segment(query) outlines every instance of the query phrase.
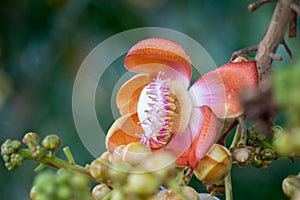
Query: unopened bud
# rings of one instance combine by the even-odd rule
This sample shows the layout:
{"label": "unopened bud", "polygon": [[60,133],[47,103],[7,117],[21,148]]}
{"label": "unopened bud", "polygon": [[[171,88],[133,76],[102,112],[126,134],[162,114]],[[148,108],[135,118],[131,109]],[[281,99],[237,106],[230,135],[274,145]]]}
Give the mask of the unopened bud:
{"label": "unopened bud", "polygon": [[35,148],[39,143],[40,138],[39,137],[36,133],[32,132],[28,132],[30,133],[25,134],[22,141],[25,145],[27,145],[29,149],[35,149]]}
{"label": "unopened bud", "polygon": [[53,152],[57,150],[60,146],[61,145],[61,141],[59,137],[56,135],[53,134],[51,135],[46,136],[44,140],[43,139],[42,143],[46,150],[52,151]]}

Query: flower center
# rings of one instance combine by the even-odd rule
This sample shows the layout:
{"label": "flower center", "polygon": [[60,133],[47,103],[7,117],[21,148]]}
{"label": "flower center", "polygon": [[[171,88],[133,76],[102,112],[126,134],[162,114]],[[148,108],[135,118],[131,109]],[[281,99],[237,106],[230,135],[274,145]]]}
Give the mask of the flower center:
{"label": "flower center", "polygon": [[159,73],[155,80],[145,87],[144,87],[142,91],[138,102],[138,106],[137,110],[140,123],[145,133],[141,136],[141,140],[140,142],[152,148],[159,148],[167,144],[172,134],[173,121],[174,117],[174,112],[176,108],[175,103],[175,96],[171,89],[168,85],[169,81],[162,78],[162,73]]}

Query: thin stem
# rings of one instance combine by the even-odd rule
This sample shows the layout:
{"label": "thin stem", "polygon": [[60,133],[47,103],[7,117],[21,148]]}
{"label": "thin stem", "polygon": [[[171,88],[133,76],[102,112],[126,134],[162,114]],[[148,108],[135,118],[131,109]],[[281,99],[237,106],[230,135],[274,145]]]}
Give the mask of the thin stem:
{"label": "thin stem", "polygon": [[75,164],[75,161],[71,152],[68,146],[64,148],[63,149],[63,150],[70,164],[73,164],[71,165]]}
{"label": "thin stem", "polygon": [[230,146],[230,149],[237,146],[238,142],[240,141],[241,133],[240,128],[241,130],[240,124],[238,124],[237,127],[234,137]]}
{"label": "thin stem", "polygon": [[193,169],[192,168],[188,168],[187,172],[185,173],[183,178],[184,180],[184,184],[187,185],[188,185],[192,177],[193,173]]}
{"label": "thin stem", "polygon": [[234,52],[232,55],[233,56],[235,56],[236,54],[236,56],[244,54],[247,54],[251,52],[257,51],[258,47],[258,45],[254,45],[254,46],[247,47]]}
{"label": "thin stem", "polygon": [[240,144],[246,144],[247,134],[246,126],[245,121],[243,117],[239,117],[238,120],[240,127],[239,125],[240,129],[239,130],[240,134],[240,138],[238,142],[238,146]]}
{"label": "thin stem", "polygon": [[[76,171],[81,173],[87,176],[91,179],[93,179],[88,169],[76,164],[71,164],[68,162],[64,160],[60,159],[56,157],[52,157],[47,155],[45,157],[38,161],[39,162],[47,166],[58,169],[62,168],[66,168],[69,170]],[[20,154],[26,159],[33,160],[35,160],[35,157],[33,156],[31,151],[27,149],[19,149],[18,152]]]}
{"label": "thin stem", "polygon": [[225,199],[228,200],[233,200],[232,186],[231,179],[231,175],[230,170],[228,174],[225,178]]}
{"label": "thin stem", "polygon": [[[228,135],[234,128],[238,123],[239,122],[235,119],[230,125],[229,128],[222,132],[221,135],[220,135],[218,140],[217,143],[222,145],[225,146],[226,140],[226,139]],[[227,123],[226,121],[225,123]]]}
{"label": "thin stem", "polygon": [[255,3],[253,3],[248,6],[248,10],[249,12],[253,12],[260,7],[266,3],[274,2],[276,0],[263,0],[259,1]]}

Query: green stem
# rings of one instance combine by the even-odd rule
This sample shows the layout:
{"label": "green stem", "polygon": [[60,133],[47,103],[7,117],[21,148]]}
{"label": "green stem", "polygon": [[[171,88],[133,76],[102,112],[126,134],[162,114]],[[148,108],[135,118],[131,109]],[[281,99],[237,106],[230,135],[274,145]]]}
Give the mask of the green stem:
{"label": "green stem", "polygon": [[225,179],[225,196],[226,194],[225,199],[228,200],[233,200],[232,185],[231,180],[231,176],[230,172],[229,172]]}
{"label": "green stem", "polygon": [[242,116],[238,118],[239,125],[240,129],[239,132],[240,130],[240,138],[238,144],[238,145],[240,144],[245,145],[246,143],[247,137],[247,133],[245,121],[243,117]]}
{"label": "green stem", "polygon": [[240,140],[241,134],[241,129],[240,131],[241,128],[239,124],[238,123],[236,131],[234,135],[234,137],[230,146],[230,149],[237,146],[237,145]]}
{"label": "green stem", "polygon": [[71,165],[75,164],[75,161],[71,152],[68,146],[64,148],[63,149],[63,150],[70,164],[73,164]]}
{"label": "green stem", "polygon": [[[58,169],[62,168],[66,168],[69,170],[79,172],[87,176],[91,179],[93,179],[88,169],[76,164],[71,164],[68,162],[64,160],[60,159],[56,157],[52,157],[47,155],[45,157],[38,161],[39,162],[47,166]],[[18,152],[20,154],[25,158],[23,159],[33,160],[37,161],[35,158],[32,154],[32,151],[31,151],[27,149],[19,149]]]}
{"label": "green stem", "polygon": [[185,185],[188,185],[193,175],[193,169],[192,168],[188,168],[187,172],[185,173],[183,179],[184,177],[184,181]]}

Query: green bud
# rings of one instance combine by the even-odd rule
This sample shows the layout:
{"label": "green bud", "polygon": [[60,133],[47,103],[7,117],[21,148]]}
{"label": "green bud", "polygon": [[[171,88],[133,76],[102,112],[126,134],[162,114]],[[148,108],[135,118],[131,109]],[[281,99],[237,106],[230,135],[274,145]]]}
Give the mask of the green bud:
{"label": "green bud", "polygon": [[6,166],[8,170],[15,170],[20,166],[22,165],[24,159],[22,155],[13,153],[10,157],[10,161],[5,163],[5,167]]}
{"label": "green bud", "polygon": [[276,154],[273,149],[269,148],[265,148],[267,149],[262,150],[261,155],[263,160],[271,160],[276,159]]}
{"label": "green bud", "polygon": [[171,177],[176,177],[176,167],[174,162],[175,160],[173,156],[167,153],[154,153],[153,155],[148,157],[145,161],[138,166],[139,167],[141,172],[152,172],[156,175],[154,176],[161,177],[159,178],[162,182],[162,184],[167,184],[167,182],[171,181]]}
{"label": "green bud", "polygon": [[30,191],[30,200],[37,200],[37,195],[36,186],[33,186]]}
{"label": "green bud", "polygon": [[3,158],[4,162],[9,162],[10,160],[10,156],[5,154],[4,156],[3,154]]}
{"label": "green bud", "polygon": [[36,133],[32,132],[30,132],[26,134],[25,135],[23,138],[22,142],[26,145],[27,145],[29,149],[35,149],[35,148],[39,143],[40,138],[39,137]]}
{"label": "green bud", "polygon": [[13,140],[11,143],[11,147],[16,150],[20,149],[21,147],[21,142],[17,140]]}
{"label": "green bud", "polygon": [[110,161],[104,158],[100,158],[93,161],[90,166],[90,172],[92,177],[96,180],[102,182],[107,180],[108,176],[109,169],[113,166],[112,165]]}
{"label": "green bud", "polygon": [[6,162],[8,163],[5,163],[6,168],[10,171],[14,170],[15,168],[14,164],[10,162]]}
{"label": "green bud", "polygon": [[290,198],[294,196],[297,192],[300,192],[300,179],[297,177],[293,175],[291,175],[289,176],[283,180],[282,185],[283,192],[284,192],[286,196]]}
{"label": "green bud", "polygon": [[1,146],[1,155],[9,155],[15,152],[15,150],[11,145],[12,141],[9,139],[7,139]]}
{"label": "green bud", "polygon": [[40,160],[45,157],[46,153],[46,150],[42,147],[38,145],[37,147],[36,145],[35,151],[34,149],[33,155],[36,160]]}
{"label": "green bud", "polygon": [[260,155],[258,154],[254,154],[253,157],[252,165],[255,167],[260,168],[262,165],[262,159]]}
{"label": "green bud", "polygon": [[18,154],[12,154],[11,157],[10,162],[17,163],[21,163],[20,166],[22,163],[23,159],[24,159],[22,155]]}
{"label": "green bud", "polygon": [[53,151],[53,152],[57,150],[60,146],[61,145],[61,141],[59,137],[56,135],[52,134],[52,135],[45,136],[47,137],[42,141],[42,143],[46,150]]}
{"label": "green bud", "polygon": [[96,186],[95,186],[92,191],[92,196],[94,199],[95,200],[103,200],[112,190],[105,184],[100,184]]}
{"label": "green bud", "polygon": [[72,193],[72,192],[71,188],[66,185],[62,185],[64,186],[57,187],[56,191],[56,195],[58,198],[59,199],[71,199]]}
{"label": "green bud", "polygon": [[253,140],[257,140],[257,136],[256,132],[252,129],[254,128],[249,128],[247,131],[248,136],[247,137],[252,140],[255,141]]}
{"label": "green bud", "polygon": [[264,141],[266,138],[264,134],[257,134],[257,139],[260,141]]}
{"label": "green bud", "polygon": [[132,166],[128,163],[124,162],[119,162],[121,163],[117,163],[110,168],[109,169],[109,175],[108,175],[110,180],[112,180],[113,184],[121,184],[125,182],[127,178],[127,177],[131,171],[132,170]]}
{"label": "green bud", "polygon": [[133,173],[128,176],[127,183],[125,187],[125,191],[130,194],[131,193],[136,194],[142,196],[147,196],[153,194],[157,192],[160,184],[159,178],[150,173]]}
{"label": "green bud", "polygon": [[114,190],[112,191],[112,195],[110,199],[111,200],[122,200],[129,199],[126,197],[128,196],[124,194],[119,190]]}
{"label": "green bud", "polygon": [[80,189],[84,189],[88,187],[89,187],[89,183],[87,178],[83,175],[79,173],[75,173],[77,174],[72,177],[71,178],[70,182],[72,187]]}

